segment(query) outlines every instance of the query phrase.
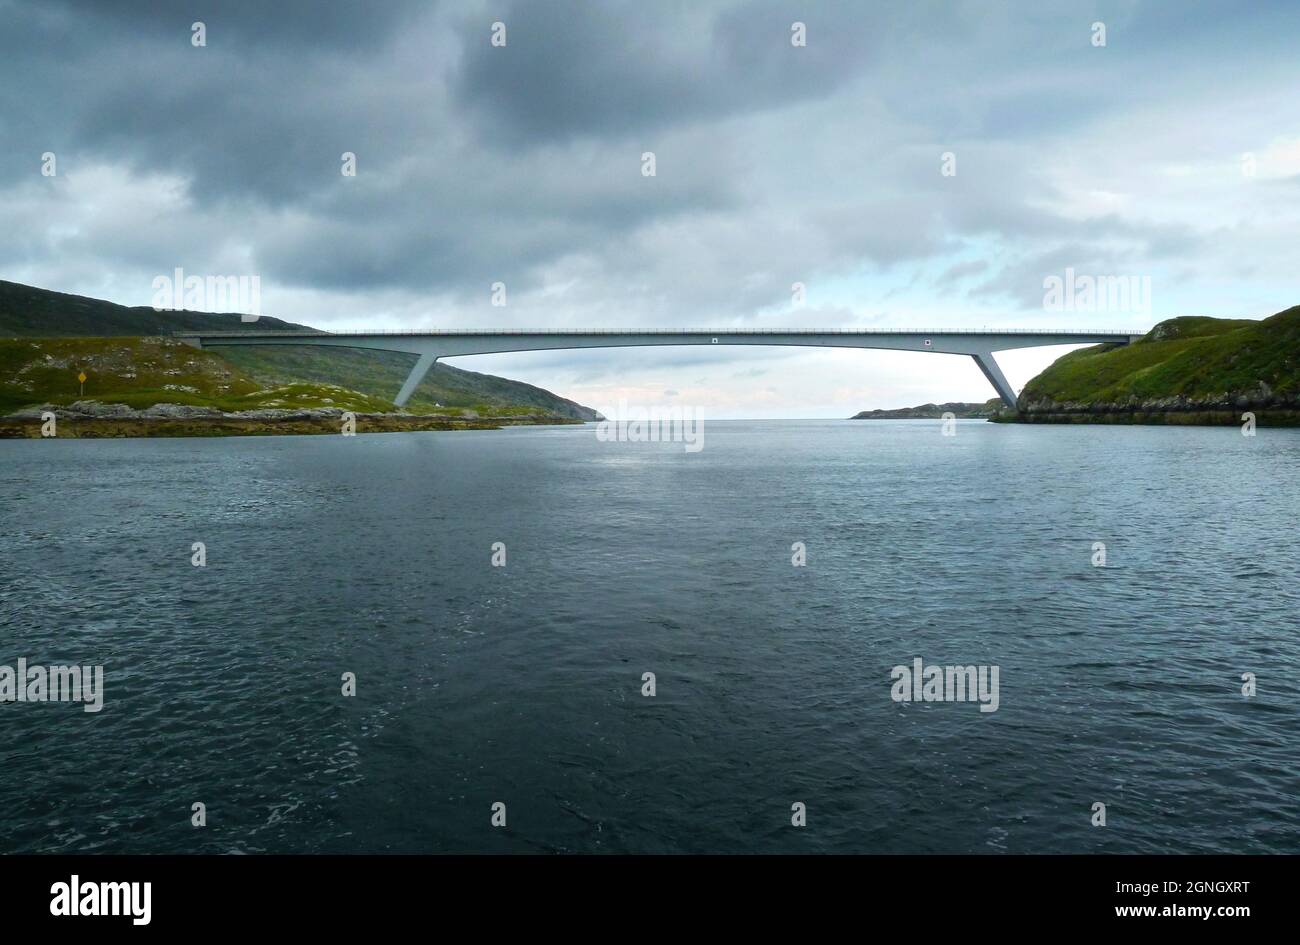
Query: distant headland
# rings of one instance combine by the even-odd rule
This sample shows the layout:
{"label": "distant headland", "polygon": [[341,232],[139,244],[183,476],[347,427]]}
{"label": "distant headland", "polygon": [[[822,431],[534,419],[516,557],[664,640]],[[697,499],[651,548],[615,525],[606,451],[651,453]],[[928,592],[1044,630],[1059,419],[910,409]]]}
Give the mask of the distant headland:
{"label": "distant headland", "polygon": [[959,419],[987,419],[993,417],[1001,410],[1007,409],[999,397],[982,403],[952,402],[939,404],[929,403],[914,407],[887,409],[864,410],[848,418],[853,420],[876,419],[942,419],[948,413]]}

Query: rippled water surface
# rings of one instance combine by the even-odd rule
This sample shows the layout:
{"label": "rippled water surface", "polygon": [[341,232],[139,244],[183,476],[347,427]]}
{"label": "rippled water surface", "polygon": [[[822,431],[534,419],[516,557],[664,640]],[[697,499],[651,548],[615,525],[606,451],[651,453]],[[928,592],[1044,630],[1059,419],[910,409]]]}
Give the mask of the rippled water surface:
{"label": "rippled water surface", "polygon": [[[598,443],[592,426],[340,437],[0,442],[0,662],[104,664],[107,701],[98,715],[68,704],[0,703],[0,851],[427,851],[1300,852],[1300,609],[1297,604],[1300,431],[1189,428],[1011,427],[969,421],[944,438],[937,422],[711,422],[700,453],[676,444]],[[982,715],[974,704],[892,702],[890,668],[913,660],[1000,666],[1000,708]],[[507,803],[507,828],[489,825],[492,802]],[[208,827],[189,825],[193,802],[207,804]],[[807,804],[807,828],[790,826],[792,803]],[[1107,804],[1108,827],[1089,825],[1094,802]],[[1242,697],[1243,672],[1258,674],[1258,696]],[[342,673],[357,674],[356,698],[340,695]],[[791,567],[794,541],[807,544],[807,567]],[[206,543],[207,567],[190,565],[194,541]],[[1107,544],[1107,568],[1091,566],[1095,541]],[[642,673],[656,673],[657,696],[642,697]],[[496,541],[506,545],[506,567],[489,565]]]}

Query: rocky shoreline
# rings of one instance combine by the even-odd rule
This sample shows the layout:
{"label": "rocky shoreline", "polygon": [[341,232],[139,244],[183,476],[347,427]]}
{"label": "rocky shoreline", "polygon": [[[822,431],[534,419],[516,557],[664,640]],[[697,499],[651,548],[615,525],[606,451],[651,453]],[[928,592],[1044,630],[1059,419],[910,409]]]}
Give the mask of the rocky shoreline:
{"label": "rocky shoreline", "polygon": [[994,422],[1049,423],[1159,424],[1168,425],[1216,425],[1239,426],[1244,422],[1243,413],[1254,413],[1257,426],[1300,426],[1300,402],[1275,396],[1262,384],[1258,390],[1240,393],[1225,393],[1212,398],[1190,398],[1179,395],[1156,399],[1093,403],[1061,402],[1039,399],[1019,404],[1016,411],[1007,411],[993,418]]}
{"label": "rocky shoreline", "polygon": [[[46,413],[54,414],[56,438],[92,438],[259,435],[340,434],[344,429],[346,412],[340,408],[268,409],[226,412],[213,408],[174,404],[159,404],[140,410],[121,404],[106,404],[81,400],[68,406],[46,405],[28,408],[0,419],[0,438],[42,438]],[[463,416],[458,415],[387,413],[352,413],[355,433],[365,433],[478,429],[497,429],[509,425],[579,424],[581,420],[543,415]]]}

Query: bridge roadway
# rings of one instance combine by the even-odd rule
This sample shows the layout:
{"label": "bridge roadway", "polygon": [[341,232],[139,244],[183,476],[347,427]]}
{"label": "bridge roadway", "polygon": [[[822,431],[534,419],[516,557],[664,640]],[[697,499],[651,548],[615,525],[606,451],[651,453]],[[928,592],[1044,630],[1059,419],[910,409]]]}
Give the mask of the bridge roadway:
{"label": "bridge roadway", "polygon": [[463,330],[325,332],[305,330],[293,331],[176,332],[181,339],[200,348],[243,345],[297,345],[334,346],[406,352],[417,355],[417,360],[394,402],[399,406],[405,405],[429,369],[440,358],[482,354],[561,349],[682,345],[751,345],[885,349],[971,356],[1007,405],[1015,407],[1016,395],[993,356],[995,351],[1057,345],[1127,344],[1141,337],[1140,331],[1062,330],[1017,329],[965,331],[943,330],[719,330],[671,331],[553,331]]}

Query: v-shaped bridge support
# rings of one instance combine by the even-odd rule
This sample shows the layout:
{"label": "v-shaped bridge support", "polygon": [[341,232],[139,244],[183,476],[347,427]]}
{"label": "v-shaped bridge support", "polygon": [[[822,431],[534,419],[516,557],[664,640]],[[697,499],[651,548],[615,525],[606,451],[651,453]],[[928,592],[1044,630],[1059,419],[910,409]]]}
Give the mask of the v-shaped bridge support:
{"label": "v-shaped bridge support", "polygon": [[437,360],[438,356],[430,351],[420,355],[394,401],[396,406],[401,407],[405,405],[429,370]]}
{"label": "v-shaped bridge support", "polygon": [[1015,392],[1001,370],[992,353],[972,354],[973,358],[987,379],[994,387],[1008,406],[1014,409],[1017,405],[1017,397]]}

